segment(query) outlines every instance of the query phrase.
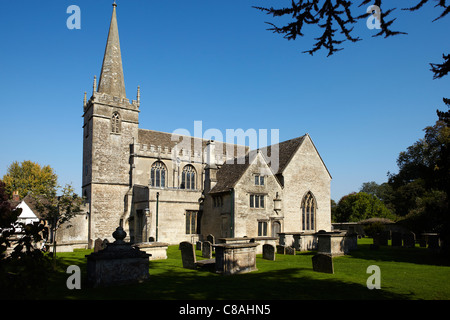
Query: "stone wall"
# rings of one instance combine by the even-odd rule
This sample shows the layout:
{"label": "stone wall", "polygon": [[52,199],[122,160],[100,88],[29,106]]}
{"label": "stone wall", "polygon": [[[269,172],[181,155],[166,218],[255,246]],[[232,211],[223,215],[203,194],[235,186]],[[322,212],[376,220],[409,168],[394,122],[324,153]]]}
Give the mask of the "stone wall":
{"label": "stone wall", "polygon": [[284,181],[283,199],[284,225],[284,232],[297,232],[302,231],[301,212],[301,202],[305,194],[310,191],[315,198],[317,203],[315,224],[315,231],[322,230],[331,231],[331,225],[330,185],[331,178],[327,170],[308,135],[307,135],[304,140],[299,149],[291,160],[283,173]]}

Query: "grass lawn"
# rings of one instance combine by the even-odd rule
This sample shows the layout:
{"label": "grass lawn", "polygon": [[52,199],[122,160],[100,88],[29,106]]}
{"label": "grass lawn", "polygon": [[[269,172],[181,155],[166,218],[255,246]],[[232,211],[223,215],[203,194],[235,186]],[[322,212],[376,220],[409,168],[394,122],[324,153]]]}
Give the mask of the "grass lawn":
{"label": "grass lawn", "polygon": [[[82,279],[86,278],[86,255],[92,251],[86,250],[76,250],[72,253],[58,253],[58,271],[51,280],[46,295],[38,297],[42,299],[151,299],[155,300],[166,299],[190,299],[211,300],[220,299],[243,300],[250,299],[255,300],[328,299],[405,299],[450,300],[450,261],[445,260],[423,248],[405,248],[383,247],[376,251],[368,249],[372,239],[359,239],[358,249],[349,255],[333,258],[335,274],[313,272],[311,258],[315,252],[298,253],[294,256],[276,255],[276,261],[263,260],[261,255],[257,256],[257,271],[249,273],[230,276],[224,276],[205,271],[183,269],[181,261],[181,254],[177,246],[170,246],[168,250],[168,260],[150,261],[150,279],[147,283],[107,288],[88,288],[83,281],[81,290],[69,290],[66,286],[66,281],[69,275],[65,273],[67,266],[74,264],[80,266],[82,273]],[[365,272],[370,265],[378,265],[381,271],[381,289],[368,289],[366,285],[367,278],[371,275]],[[200,260],[200,251],[196,253]]]}

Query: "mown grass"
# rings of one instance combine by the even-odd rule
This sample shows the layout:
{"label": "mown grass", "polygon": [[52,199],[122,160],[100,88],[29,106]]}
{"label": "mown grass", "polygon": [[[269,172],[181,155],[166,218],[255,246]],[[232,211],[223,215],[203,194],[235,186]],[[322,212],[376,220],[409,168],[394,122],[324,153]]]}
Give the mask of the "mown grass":
{"label": "mown grass", "polygon": [[[167,260],[151,261],[149,270],[150,280],[146,283],[105,288],[88,288],[84,280],[86,276],[86,255],[92,251],[86,250],[77,250],[72,253],[58,253],[58,270],[50,282],[46,294],[35,298],[44,299],[148,299],[156,300],[165,299],[202,299],[264,300],[317,299],[397,299],[450,300],[450,262],[424,248],[404,248],[382,247],[375,252],[368,248],[373,239],[360,239],[358,243],[358,249],[350,255],[334,258],[334,274],[317,273],[312,270],[312,257],[315,252],[298,253],[294,256],[286,255],[276,255],[276,261],[263,260],[261,255],[257,256],[257,271],[245,274],[225,276],[206,271],[183,269],[181,261],[181,254],[177,246],[169,246]],[[65,273],[67,266],[74,264],[81,267],[83,281],[81,290],[69,290],[66,286],[66,281],[69,275]],[[369,265],[378,265],[381,271],[381,289],[369,290],[366,285],[367,278],[371,275],[366,272]],[[198,250],[198,259],[202,259]]]}

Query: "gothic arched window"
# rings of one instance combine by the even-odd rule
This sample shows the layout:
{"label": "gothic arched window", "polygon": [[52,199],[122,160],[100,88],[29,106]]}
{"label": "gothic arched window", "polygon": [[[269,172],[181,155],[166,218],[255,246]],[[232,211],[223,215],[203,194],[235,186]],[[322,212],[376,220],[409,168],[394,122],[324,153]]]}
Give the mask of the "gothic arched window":
{"label": "gothic arched window", "polygon": [[157,161],[152,165],[151,169],[150,180],[150,185],[153,187],[161,187],[161,188],[165,187],[166,178],[166,174],[167,170],[166,167],[163,162],[159,161]]}
{"label": "gothic arched window", "polygon": [[181,181],[180,188],[183,189],[191,189],[191,190],[195,189],[196,173],[195,168],[191,165],[186,165],[183,169],[181,177]]}
{"label": "gothic arched window", "polygon": [[117,134],[121,132],[120,128],[121,126],[121,122],[120,115],[118,112],[114,112],[111,119],[111,132]]}
{"label": "gothic arched window", "polygon": [[308,192],[304,197],[301,204],[302,218],[302,230],[309,231],[314,231],[315,229],[315,222],[316,208],[317,208],[315,199],[312,193]]}

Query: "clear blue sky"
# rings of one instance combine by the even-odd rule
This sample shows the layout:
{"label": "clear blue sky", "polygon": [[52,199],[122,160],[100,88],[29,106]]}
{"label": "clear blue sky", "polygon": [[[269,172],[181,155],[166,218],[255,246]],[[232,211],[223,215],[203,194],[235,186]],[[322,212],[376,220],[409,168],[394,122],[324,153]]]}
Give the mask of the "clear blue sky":
{"label": "clear blue sky", "polygon": [[[430,62],[442,62],[442,53],[450,53],[450,17],[432,23],[439,13],[431,4],[416,13],[406,13],[396,9],[396,29],[409,33],[388,39],[370,37],[376,32],[367,28],[364,19],[354,29],[364,40],[356,44],[344,43],[344,50],[327,59],[325,51],[312,56],[300,52],[310,49],[314,41],[311,33],[295,41],[288,41],[266,30],[265,21],[278,21],[250,7],[254,5],[269,6],[291,2],[271,0],[188,1],[118,0],[118,19],[127,97],[135,100],[137,85],[141,86],[140,128],[169,132],[182,128],[194,132],[194,121],[202,121],[203,129],[216,128],[225,133],[226,129],[279,129],[281,142],[309,132],[333,178],[331,188],[332,199],[337,201],[344,195],[357,190],[366,181],[386,182],[386,172],[397,172],[396,160],[399,153],[423,136],[423,128],[436,122],[436,109],[446,110],[441,97],[450,97],[450,77],[434,81],[428,67]],[[99,76],[112,10],[112,0],[28,1],[2,1],[0,13],[0,106],[1,110],[0,139],[0,179],[13,161],[31,160],[54,168],[61,184],[72,183],[77,192],[81,194],[82,154],[82,118],[84,90],[92,94],[93,75]],[[78,5],[81,9],[81,30],[69,30],[66,25],[68,5]],[[385,1],[387,5],[398,5],[397,1]],[[366,8],[357,8],[362,14]]]}

